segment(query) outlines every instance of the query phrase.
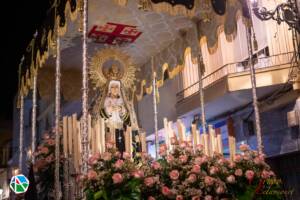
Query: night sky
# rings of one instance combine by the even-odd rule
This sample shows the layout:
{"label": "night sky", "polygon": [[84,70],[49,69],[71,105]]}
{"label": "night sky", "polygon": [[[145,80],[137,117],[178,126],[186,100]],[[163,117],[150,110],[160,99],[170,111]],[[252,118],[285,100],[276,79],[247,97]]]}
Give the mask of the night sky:
{"label": "night sky", "polygon": [[17,91],[18,75],[18,65],[22,56],[22,55],[30,41],[35,31],[43,22],[47,14],[48,4],[49,4],[48,0],[28,0],[24,1],[23,0],[19,1],[6,1],[6,6],[1,7],[7,11],[1,12],[2,30],[2,37],[1,39],[3,42],[1,46],[1,70],[2,68],[1,74],[2,76],[0,80],[1,86],[1,91],[0,120],[12,120],[13,103],[13,99]]}

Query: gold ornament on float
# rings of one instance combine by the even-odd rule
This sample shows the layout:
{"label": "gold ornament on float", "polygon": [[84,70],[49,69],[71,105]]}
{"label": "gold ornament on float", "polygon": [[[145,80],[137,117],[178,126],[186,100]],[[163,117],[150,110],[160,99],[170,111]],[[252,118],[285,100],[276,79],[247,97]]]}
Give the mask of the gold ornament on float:
{"label": "gold ornament on float", "polygon": [[107,48],[96,53],[91,60],[90,69],[89,73],[92,81],[95,86],[99,88],[103,88],[110,80],[117,80],[121,82],[124,87],[128,89],[133,88],[135,80],[136,67],[132,63],[132,61],[130,57],[119,50],[114,48]]}

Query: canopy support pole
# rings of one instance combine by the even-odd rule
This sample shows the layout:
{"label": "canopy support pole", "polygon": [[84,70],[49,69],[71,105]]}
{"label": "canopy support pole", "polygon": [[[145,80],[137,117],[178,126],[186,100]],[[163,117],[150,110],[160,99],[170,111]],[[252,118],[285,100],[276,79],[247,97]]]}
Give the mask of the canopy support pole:
{"label": "canopy support pole", "polygon": [[[252,28],[250,27],[246,27],[247,31],[246,29],[247,44],[249,56],[249,60],[248,64],[250,69],[250,73],[252,90],[253,105],[255,117],[255,124],[257,136],[257,146],[259,154],[262,154],[263,152],[263,148],[261,130],[260,117],[258,105],[257,94],[256,81],[254,64],[253,63],[253,49],[251,37],[252,37]],[[252,6],[248,5],[250,14],[252,17],[251,7]]]}
{"label": "canopy support pole", "polygon": [[60,97],[61,93],[61,65],[60,38],[58,32],[58,28],[57,26],[56,51],[56,59],[55,88],[55,196],[56,200],[60,200],[62,195],[61,194],[60,181],[59,176],[60,178],[60,172],[59,174],[60,168],[60,105],[61,101]]}
{"label": "canopy support pole", "polygon": [[201,120],[202,121],[203,133],[205,134],[207,132],[206,129],[206,118],[205,113],[204,96],[203,85],[202,74],[202,70],[201,66],[203,66],[202,56],[200,50],[200,48],[198,48],[198,60],[197,58],[198,64],[198,68],[199,84],[199,88],[200,104]]}
{"label": "canopy support pole", "polygon": [[32,102],[33,100],[32,107],[32,130],[31,147],[31,153],[32,163],[35,163],[35,158],[34,154],[36,146],[36,117],[37,99],[37,69],[36,71],[33,78],[33,91]]}
{"label": "canopy support pole", "polygon": [[88,0],[83,0],[83,43],[82,48],[83,46],[82,60],[83,64],[82,69],[82,132],[81,138],[82,140],[82,168],[81,170],[83,175],[87,174],[88,167],[87,163],[89,154],[88,143],[88,77],[87,56],[87,45],[88,13]]}
{"label": "canopy support pole", "polygon": [[20,132],[19,149],[19,166],[20,172],[22,172],[23,162],[23,143],[24,127],[24,97],[22,93],[20,96],[20,122],[19,129],[20,127],[19,134]]}
{"label": "canopy support pole", "polygon": [[156,72],[154,70],[154,58],[152,56],[152,62],[153,80],[152,84],[153,100],[154,118],[154,123],[155,141],[156,159],[160,158],[159,157],[159,144],[158,127],[158,121],[157,100],[157,89]]}
{"label": "canopy support pole", "polygon": [[205,70],[202,70],[202,65],[204,68],[203,58],[202,56],[200,44],[198,40],[200,37],[199,28],[197,22],[195,22],[195,25],[197,37],[196,41],[197,45],[198,56],[197,58],[198,64],[198,68],[199,86],[199,91],[200,103],[201,121],[203,130],[203,134],[205,134],[207,133],[206,126],[205,106],[204,99],[203,82],[203,78],[202,80],[203,74],[201,73]]}

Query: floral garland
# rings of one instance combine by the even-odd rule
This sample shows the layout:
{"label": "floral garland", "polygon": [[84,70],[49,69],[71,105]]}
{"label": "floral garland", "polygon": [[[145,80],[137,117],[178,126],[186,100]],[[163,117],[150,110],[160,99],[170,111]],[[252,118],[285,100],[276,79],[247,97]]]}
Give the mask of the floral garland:
{"label": "floral garland", "polygon": [[[33,169],[37,183],[38,199],[52,199],[55,197],[54,190],[54,181],[55,159],[55,137],[54,130],[53,130],[49,132],[48,132],[43,135],[42,140],[40,144],[37,148],[37,151],[33,154],[35,157],[35,162],[33,165]],[[60,168],[60,180],[63,180],[63,162],[64,162],[62,153],[61,151]]]}
{"label": "floral garland", "polygon": [[[259,155],[257,151],[251,151],[247,145],[240,145],[241,154],[236,155],[234,161],[230,161],[220,154],[216,154],[212,157],[206,156],[203,152],[203,147],[200,145],[194,150],[191,143],[173,140],[174,151],[168,152],[167,146],[163,145],[160,148],[161,159],[153,160],[148,154],[142,154],[134,160],[131,160],[127,152],[121,155],[111,143],[107,144],[107,151],[101,155],[98,153],[89,157],[89,170],[87,175],[79,177],[82,182],[85,189],[86,196],[88,200],[97,199],[102,199],[106,200],[110,199],[119,200],[139,199],[152,200],[174,199],[178,200],[189,199],[195,200],[232,199],[251,199],[255,196],[256,199],[266,199],[257,195],[260,191],[264,189],[264,182],[269,179],[275,178],[275,174],[271,171],[269,166],[264,162],[264,155]],[[273,194],[269,199],[279,199],[281,198]]]}

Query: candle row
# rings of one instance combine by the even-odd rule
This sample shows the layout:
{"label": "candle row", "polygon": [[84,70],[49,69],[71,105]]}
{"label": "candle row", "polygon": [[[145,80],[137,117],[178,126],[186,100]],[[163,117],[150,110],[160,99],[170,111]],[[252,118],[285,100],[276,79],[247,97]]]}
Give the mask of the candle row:
{"label": "candle row", "polygon": [[[214,129],[212,125],[209,125],[209,133],[206,133],[200,134],[200,132],[197,128],[195,124],[191,124],[191,135],[187,136],[186,133],[186,128],[182,121],[179,118],[176,123],[177,126],[179,142],[187,141],[188,142],[192,143],[194,150],[199,145],[203,145],[203,150],[206,155],[211,156],[215,153],[218,153],[223,154],[223,147],[221,134],[220,129]],[[165,117],[164,120],[164,126],[165,134],[164,132],[165,142],[167,146],[169,152],[173,149],[172,145],[172,141],[171,143],[172,138],[176,137],[175,131],[173,130],[172,126],[173,122],[168,121]]]}
{"label": "candle row", "polygon": [[[65,158],[71,158],[75,168],[76,172],[79,172],[80,166],[82,162],[80,152],[81,154],[81,125],[80,120],[77,120],[77,115],[73,114],[72,116],[67,116],[63,117],[63,150]],[[107,132],[106,129],[105,119],[99,117],[97,120],[93,120],[89,114],[88,117],[88,138],[90,153],[93,154],[98,152],[103,153],[107,150],[105,145],[108,141],[116,145],[116,140],[114,130],[111,130],[111,132]],[[132,156],[133,150],[133,145],[132,147],[133,139],[132,128],[128,126],[126,132],[124,133],[125,143],[125,151]],[[141,145],[142,152],[147,152],[146,139],[146,132],[142,132],[138,134],[138,139]]]}

